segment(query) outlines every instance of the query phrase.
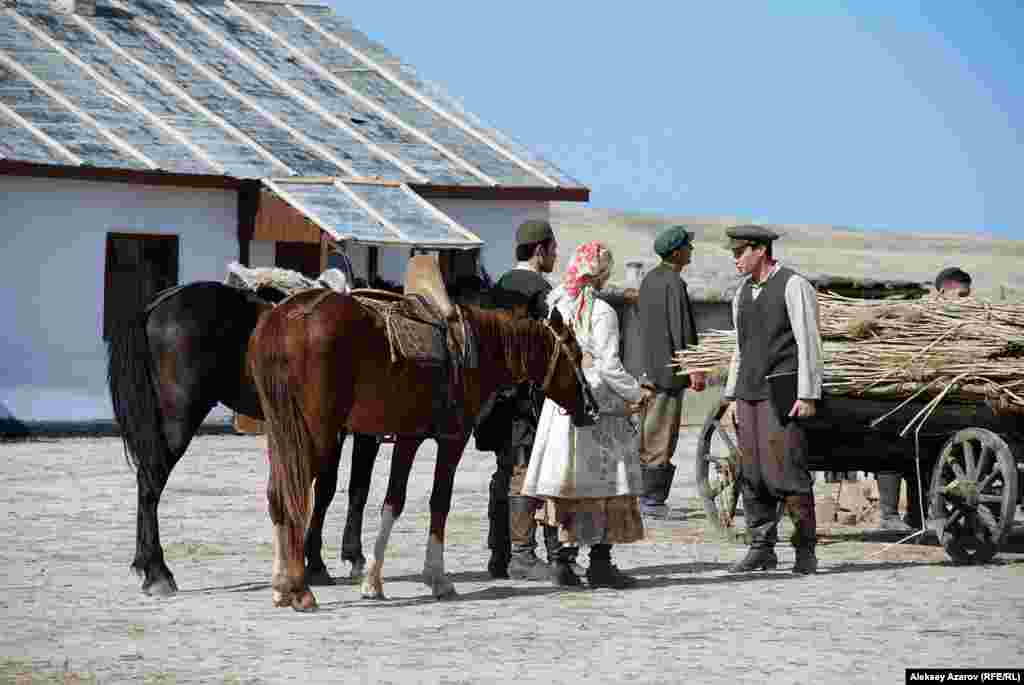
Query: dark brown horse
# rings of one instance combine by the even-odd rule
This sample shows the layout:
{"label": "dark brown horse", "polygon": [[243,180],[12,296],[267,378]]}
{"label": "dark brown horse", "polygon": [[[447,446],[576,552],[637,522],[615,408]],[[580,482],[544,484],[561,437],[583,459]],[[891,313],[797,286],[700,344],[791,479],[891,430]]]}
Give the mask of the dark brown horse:
{"label": "dark brown horse", "polygon": [[[137,471],[137,517],[136,550],[132,568],[143,578],[142,589],[146,594],[162,596],[174,594],[178,586],[165,561],[160,539],[157,510],[169,477],[205,418],[218,402],[242,414],[262,419],[262,408],[245,359],[249,338],[260,316],[272,308],[271,302],[282,299],[281,294],[267,288],[256,294],[211,281],[178,286],[158,294],[144,310],[120,326],[108,341],[108,383],[114,412],[128,456]],[[366,564],[361,541],[362,520],[379,443],[375,436],[355,434],[348,492],[349,505],[341,553],[342,560],[351,562],[353,577],[361,577]],[[307,577],[312,584],[333,584],[322,557],[322,530],[327,510],[335,495],[343,434],[337,442],[337,453],[331,455],[316,479],[314,510],[305,543]],[[400,451],[415,450],[419,443],[403,445]]]}
{"label": "dark brown horse", "polygon": [[[381,315],[343,294],[302,293],[282,303],[259,322],[249,342],[249,359],[267,423],[272,450],[268,497],[274,532],[273,603],[305,611],[317,605],[303,575],[303,538],[310,516],[310,493],[317,476],[337,450],[338,435],[345,430],[416,438],[432,431],[436,377],[432,370],[404,360],[391,361],[386,327]],[[569,329],[557,315],[542,323],[472,307],[462,307],[462,312],[479,346],[477,367],[464,369],[459,383],[465,428],[458,435],[439,438],[433,490],[430,500],[431,517],[423,580],[438,598],[455,593],[445,574],[443,559],[444,536],[455,471],[481,405],[498,387],[527,379],[541,385],[547,395],[569,412],[579,426],[593,421],[594,404],[580,370],[581,353]],[[364,597],[383,597],[381,571],[384,554],[393,524],[402,511],[415,448],[400,451],[397,444],[392,456],[391,477],[382,510],[380,530],[362,589]]]}

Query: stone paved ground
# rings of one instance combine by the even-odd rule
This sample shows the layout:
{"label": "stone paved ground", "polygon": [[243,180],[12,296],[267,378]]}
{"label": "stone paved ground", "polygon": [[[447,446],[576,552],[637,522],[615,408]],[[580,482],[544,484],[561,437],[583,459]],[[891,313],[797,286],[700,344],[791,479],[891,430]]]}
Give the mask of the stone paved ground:
{"label": "stone paved ground", "polygon": [[[486,483],[493,465],[490,455],[468,450],[457,478],[446,563],[460,594],[454,601],[437,602],[418,580],[425,544],[433,443],[424,446],[413,476],[407,514],[398,522],[385,567],[386,601],[363,600],[351,584],[316,589],[321,609],[311,616],[273,608],[268,584],[271,564],[270,529],[264,498],[266,471],[262,437],[212,436],[198,438],[174,473],[160,511],[164,546],[182,592],[163,601],[142,595],[128,567],[134,552],[135,484],[117,439],[74,439],[0,444],[1,563],[4,575],[0,591],[0,683],[289,683],[293,682],[398,683],[736,683],[902,683],[908,666],[1024,667],[1024,542],[1018,534],[996,564],[979,567],[951,567],[937,546],[913,545],[889,550],[848,530],[835,530],[819,545],[822,573],[806,579],[790,575],[791,549],[779,545],[783,571],[734,577],[724,569],[744,549],[707,535],[695,505],[691,463],[695,434],[691,431],[678,450],[679,468],[671,504],[693,510],[689,521],[653,525],[645,542],[616,548],[616,563],[640,577],[640,586],[629,590],[567,591],[528,582],[492,581],[485,574]],[[363,543],[371,548],[390,454],[385,447],[376,474]],[[345,514],[345,494],[341,491],[327,521],[329,566],[338,575],[337,545]]]}

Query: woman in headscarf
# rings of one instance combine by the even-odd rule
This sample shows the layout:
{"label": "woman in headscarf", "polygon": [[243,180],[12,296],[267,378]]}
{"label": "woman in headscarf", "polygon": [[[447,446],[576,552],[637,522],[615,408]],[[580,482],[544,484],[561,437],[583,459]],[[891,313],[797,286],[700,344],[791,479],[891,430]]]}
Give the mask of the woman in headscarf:
{"label": "woman in headscarf", "polygon": [[[639,411],[648,393],[624,368],[619,356],[619,323],[614,309],[595,295],[610,278],[613,262],[612,254],[602,242],[593,241],[580,246],[573,255],[561,285],[552,291],[547,299],[552,311],[557,308],[565,321],[570,323],[584,355],[584,373],[602,413],[595,426],[582,428],[573,426],[568,415],[549,399],[544,403],[522,494],[543,498],[546,503],[537,515],[548,525],[559,525],[562,542],[571,545],[590,545],[587,579],[590,586],[623,588],[635,584],[635,579],[619,571],[611,561],[611,545],[640,541],[645,535],[637,496],[642,490],[637,431],[629,416]],[[558,585],[577,585],[581,583],[568,562],[557,562],[553,581]]]}

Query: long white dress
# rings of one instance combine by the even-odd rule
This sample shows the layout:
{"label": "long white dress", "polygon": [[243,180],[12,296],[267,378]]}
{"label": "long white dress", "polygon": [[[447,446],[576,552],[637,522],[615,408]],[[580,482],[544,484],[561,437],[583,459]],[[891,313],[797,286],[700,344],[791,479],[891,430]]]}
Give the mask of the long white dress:
{"label": "long white dress", "polygon": [[[625,401],[636,402],[644,395],[638,381],[624,369],[619,356],[619,324],[614,308],[595,298],[589,331],[577,331],[576,336],[583,352],[592,356],[592,364],[583,371],[603,414],[593,427],[575,427],[563,409],[549,399],[544,402],[522,493],[548,500],[543,516],[548,523],[561,523],[565,529],[563,539],[570,542],[631,542],[643,537],[642,521],[636,499],[643,489],[639,457],[639,437],[630,419],[625,413]],[[570,301],[560,288],[553,291],[549,301],[561,311],[564,320],[571,321]],[[572,513],[592,516],[568,516]]]}

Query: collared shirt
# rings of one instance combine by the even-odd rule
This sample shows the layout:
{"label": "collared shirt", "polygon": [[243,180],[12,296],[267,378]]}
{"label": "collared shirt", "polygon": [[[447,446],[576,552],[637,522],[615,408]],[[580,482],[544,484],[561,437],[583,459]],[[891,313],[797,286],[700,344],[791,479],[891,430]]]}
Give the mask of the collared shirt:
{"label": "collared shirt", "polygon": [[[818,303],[814,287],[803,276],[795,275],[786,283],[785,299],[791,327],[797,344],[798,375],[797,398],[802,399],[820,399],[824,372],[823,365],[823,354],[821,342]],[[737,336],[724,395],[729,399],[734,396],[741,355]],[[753,282],[751,295],[755,300],[759,295],[763,285],[777,274],[781,265],[777,262],[762,283]],[[732,301],[733,322],[738,320],[740,294],[744,288],[741,284]]]}

